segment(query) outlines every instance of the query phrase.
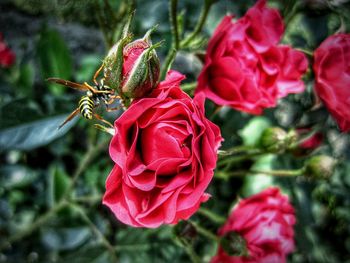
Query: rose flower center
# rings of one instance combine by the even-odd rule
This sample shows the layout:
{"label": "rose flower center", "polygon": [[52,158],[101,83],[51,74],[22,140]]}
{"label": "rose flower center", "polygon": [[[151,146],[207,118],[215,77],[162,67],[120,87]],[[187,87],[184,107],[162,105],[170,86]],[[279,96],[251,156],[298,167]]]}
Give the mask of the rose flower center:
{"label": "rose flower center", "polygon": [[191,135],[183,124],[178,124],[173,122],[169,123],[163,122],[158,122],[160,123],[155,123],[141,130],[140,143],[140,149],[142,149],[142,157],[146,166],[152,163],[157,162],[161,163],[162,160],[166,161],[173,160],[182,161],[186,161],[191,155]]}

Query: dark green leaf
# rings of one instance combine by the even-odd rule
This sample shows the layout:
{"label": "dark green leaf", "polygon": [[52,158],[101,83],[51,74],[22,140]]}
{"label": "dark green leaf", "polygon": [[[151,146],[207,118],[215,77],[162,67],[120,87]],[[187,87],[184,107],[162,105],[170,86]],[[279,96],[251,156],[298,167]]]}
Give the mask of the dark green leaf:
{"label": "dark green leaf", "polygon": [[30,101],[24,98],[13,100],[4,104],[0,106],[0,131],[6,128],[8,128],[25,123],[31,122],[41,118],[42,114],[38,104],[33,101]]}
{"label": "dark green leaf", "polygon": [[49,182],[48,199],[49,205],[51,206],[60,201],[66,191],[66,189],[70,186],[71,182],[71,180],[69,176],[60,168],[56,166],[53,166],[50,170]]}
{"label": "dark green leaf", "polygon": [[13,127],[2,129],[0,131],[0,151],[11,150],[9,149],[29,150],[45,145],[58,138],[62,136],[72,127],[76,120],[74,120],[68,123],[60,129],[58,129],[59,125],[67,118],[67,114],[63,114],[61,115],[48,117],[26,123],[18,125]]}
{"label": "dark green leaf", "polygon": [[29,64],[23,64],[22,66],[21,64],[19,77],[16,84],[21,92],[21,94],[26,95],[24,96],[30,97],[32,94],[32,87],[34,82],[34,78],[35,72],[33,63],[27,63]]}
{"label": "dark green leaf", "polygon": [[42,241],[46,247],[50,249],[57,250],[71,250],[76,248],[80,246],[85,242],[91,237],[91,230],[87,227],[75,227],[73,228],[47,228],[43,229],[42,234]]}
{"label": "dark green leaf", "polygon": [[[104,247],[100,247],[95,246],[91,247],[85,247],[63,257],[57,262],[62,263],[70,262],[79,263],[87,263],[85,262],[94,263],[107,263],[112,262],[109,258],[108,253]],[[119,261],[117,262],[121,262],[123,261]]]}
{"label": "dark green leaf", "polygon": [[6,189],[18,188],[27,186],[31,184],[38,176],[38,174],[32,170],[31,170],[24,166],[20,165],[5,165],[0,168],[0,185]]}
{"label": "dark green leaf", "polygon": [[96,70],[98,69],[102,62],[100,58],[96,56],[90,55],[92,56],[87,56],[83,58],[80,64],[79,70],[77,72],[75,76],[78,83],[79,82],[85,82],[85,81],[89,82],[92,77],[93,77]]}
{"label": "dark green leaf", "polygon": [[[51,77],[56,77],[64,79],[69,79],[72,74],[72,62],[70,53],[64,41],[58,32],[54,30],[45,27],[41,32],[40,39],[37,45],[37,53],[41,69],[43,79]],[[63,93],[64,89],[62,86],[55,84],[48,84],[49,88],[54,94],[58,95]]]}

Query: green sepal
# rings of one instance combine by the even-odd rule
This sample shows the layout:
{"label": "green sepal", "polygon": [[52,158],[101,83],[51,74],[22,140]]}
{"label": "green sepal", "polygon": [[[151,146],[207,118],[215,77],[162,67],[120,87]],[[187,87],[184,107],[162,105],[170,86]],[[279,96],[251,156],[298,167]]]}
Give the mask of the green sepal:
{"label": "green sepal", "polygon": [[128,37],[129,33],[130,25],[135,13],[135,10],[131,12],[130,13],[128,17],[127,21],[124,26],[122,31],[122,35],[121,38],[124,39]]}
{"label": "green sepal", "polygon": [[236,232],[232,231],[230,231],[220,238],[220,244],[223,249],[228,255],[232,256],[243,257],[247,257],[249,254],[247,247],[247,243],[244,237],[240,234]]}
{"label": "green sepal", "polygon": [[158,27],[158,25],[155,25],[147,31],[142,39],[144,41],[150,44],[151,44],[150,36]]}
{"label": "green sepal", "polygon": [[104,68],[105,84],[111,88],[117,91],[119,95],[122,95],[121,92],[122,73],[123,63],[123,50],[126,45],[131,42],[131,38],[132,38],[130,34],[127,35],[127,36],[121,39],[118,43],[113,46],[106,57],[103,62],[104,66]]}

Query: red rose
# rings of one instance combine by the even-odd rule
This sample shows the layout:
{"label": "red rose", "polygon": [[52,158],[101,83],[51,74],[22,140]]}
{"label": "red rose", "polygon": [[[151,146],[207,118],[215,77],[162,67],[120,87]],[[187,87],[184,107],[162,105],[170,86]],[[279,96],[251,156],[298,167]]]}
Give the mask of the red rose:
{"label": "red rose", "polygon": [[278,10],[267,8],[265,0],[259,0],[256,5],[249,9],[243,17],[233,23],[232,16],[226,16],[219,25],[209,42],[204,66],[198,80],[197,92],[203,91],[207,97],[220,105],[227,105],[235,109],[254,114],[261,114],[263,109],[276,106],[277,100],[291,93],[298,93],[304,91],[304,85],[300,78],[307,69],[308,65],[307,59],[303,53],[295,50],[288,46],[278,45],[284,30],[283,22]]}
{"label": "red rose", "polygon": [[175,224],[181,219],[188,219],[199,207],[200,203],[206,201],[209,196],[204,192],[212,178],[217,158],[217,151],[222,139],[219,128],[204,117],[204,96],[199,95],[192,99],[180,89],[179,85],[184,76],[174,71],[170,71],[165,81],[161,82],[148,98],[142,98],[134,101],[130,106],[115,123],[115,129],[116,133],[110,144],[110,155],[115,164],[106,182],[106,192],[103,199],[103,203],[108,206],[119,220],[134,227],[157,227],[163,224]]}
{"label": "red rose", "polygon": [[350,34],[337,34],[329,37],[318,47],[314,53],[314,63],[313,67],[315,74],[315,81],[316,79],[315,87],[317,95],[319,96],[343,132],[346,132],[350,130],[350,53]]}
{"label": "red rose", "polygon": [[235,206],[228,220],[225,224],[219,231],[219,235],[222,236],[229,232],[233,231],[241,235],[246,240],[249,257],[237,257],[227,255],[224,250],[220,247],[217,255],[212,259],[211,263],[252,263],[256,262],[261,263],[282,263],[286,261],[286,255],[294,250],[294,233],[293,226],[296,220],[293,208],[289,202],[287,196],[281,194],[278,188],[272,187],[241,201]]}
{"label": "red rose", "polygon": [[6,68],[9,67],[15,63],[15,58],[16,58],[15,54],[11,51],[11,49],[7,47],[7,46],[3,41],[3,37],[1,33],[0,34],[0,64],[1,66]]}

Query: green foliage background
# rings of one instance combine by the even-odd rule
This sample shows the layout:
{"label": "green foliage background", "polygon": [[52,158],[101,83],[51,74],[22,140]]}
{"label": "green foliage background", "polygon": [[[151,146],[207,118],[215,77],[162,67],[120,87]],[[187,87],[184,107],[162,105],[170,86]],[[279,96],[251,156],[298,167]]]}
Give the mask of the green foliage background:
{"label": "green foliage background", "polygon": [[[113,165],[108,153],[109,136],[97,130],[87,121],[76,118],[58,131],[58,126],[76,106],[80,94],[72,90],[45,82],[46,77],[57,77],[74,80],[78,82],[89,81],[104,57],[110,45],[117,39],[129,7],[137,7],[132,31],[139,38],[154,24],[160,24],[153,37],[154,42],[164,39],[166,43],[157,51],[163,63],[171,44],[172,35],[169,21],[167,1],[104,1],[100,0],[74,1],[2,0],[0,4],[0,28],[7,42],[17,55],[16,65],[9,69],[0,70],[0,262],[143,262],[191,262],[189,255],[194,251],[206,263],[216,253],[216,243],[198,234],[189,239],[184,238],[188,233],[181,233],[182,227],[164,226],[157,229],[135,229],[119,223],[101,202],[105,180]],[[323,153],[339,159],[341,163],[329,181],[316,181],[303,178],[278,178],[261,174],[225,179],[215,177],[208,191],[213,196],[203,207],[225,218],[239,197],[246,197],[261,190],[270,185],[279,185],[290,197],[296,209],[298,222],[295,228],[297,249],[289,258],[289,262],[350,262],[350,166],[349,135],[340,133],[324,108],[312,110],[314,104],[312,74],[311,70],[305,79],[307,86],[307,92],[283,99],[277,108],[266,110],[263,116],[252,116],[231,110],[224,110],[213,116],[214,107],[212,103],[207,103],[207,116],[220,126],[225,140],[223,150],[239,144],[256,146],[262,130],[267,127],[278,126],[288,129],[302,125],[321,125],[324,138],[324,145],[311,155]],[[301,49],[313,50],[329,35],[341,28],[350,32],[349,1],[336,5],[337,1],[291,1],[269,1],[270,5],[279,8],[287,26],[283,41]],[[189,45],[178,52],[173,68],[187,75],[186,82],[190,87],[201,69],[200,58],[205,49],[207,40],[225,13],[233,13],[239,18],[255,1],[237,1],[219,0],[212,6],[202,31]],[[228,170],[233,171],[245,169],[298,169],[309,156],[300,157],[287,153],[281,155],[267,154],[232,165]],[[203,1],[180,0],[178,4],[180,37],[194,30]],[[191,219],[213,233],[217,231],[219,224],[209,221],[201,211]],[[112,122],[121,112],[117,112],[106,116]],[[316,6],[322,2],[328,2],[326,6]]]}

